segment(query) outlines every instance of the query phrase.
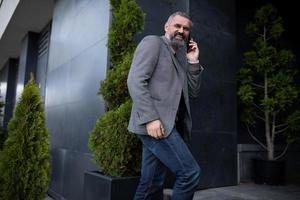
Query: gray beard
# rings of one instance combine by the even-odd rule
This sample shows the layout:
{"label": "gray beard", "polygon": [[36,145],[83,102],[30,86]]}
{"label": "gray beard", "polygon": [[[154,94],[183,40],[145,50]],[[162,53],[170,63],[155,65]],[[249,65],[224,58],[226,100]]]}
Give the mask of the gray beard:
{"label": "gray beard", "polygon": [[172,38],[171,39],[171,45],[176,48],[178,49],[184,46],[185,46],[185,41],[183,40],[178,40],[174,37]]}

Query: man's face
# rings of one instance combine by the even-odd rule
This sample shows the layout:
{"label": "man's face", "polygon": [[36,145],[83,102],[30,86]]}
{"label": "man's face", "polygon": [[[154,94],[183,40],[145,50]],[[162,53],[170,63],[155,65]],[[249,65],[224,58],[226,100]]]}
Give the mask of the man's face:
{"label": "man's face", "polygon": [[172,43],[179,47],[180,47],[184,46],[190,33],[191,23],[192,22],[188,19],[179,15],[177,15],[170,20],[170,21],[165,24],[165,31],[167,36],[168,36]]}

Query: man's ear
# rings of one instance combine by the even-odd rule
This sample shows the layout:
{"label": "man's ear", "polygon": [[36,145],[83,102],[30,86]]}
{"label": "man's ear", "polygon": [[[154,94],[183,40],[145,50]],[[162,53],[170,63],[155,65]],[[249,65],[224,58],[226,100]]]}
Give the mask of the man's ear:
{"label": "man's ear", "polygon": [[169,31],[168,30],[169,24],[167,23],[165,23],[164,28],[165,32]]}

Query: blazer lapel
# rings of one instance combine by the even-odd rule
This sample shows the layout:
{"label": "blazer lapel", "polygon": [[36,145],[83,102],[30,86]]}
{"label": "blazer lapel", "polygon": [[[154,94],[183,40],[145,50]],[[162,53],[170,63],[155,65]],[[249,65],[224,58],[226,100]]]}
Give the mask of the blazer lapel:
{"label": "blazer lapel", "polygon": [[179,64],[176,59],[173,53],[173,51],[170,46],[168,40],[165,36],[161,36],[161,38],[168,49],[170,53],[171,57],[177,71],[178,73],[180,69],[180,68]]}
{"label": "blazer lapel", "polygon": [[184,76],[185,78],[184,73],[185,73],[177,58],[175,58],[173,51],[170,46],[168,40],[165,36],[161,36],[161,38],[168,49],[170,53],[173,63],[177,72],[182,83],[183,86],[184,84]]}

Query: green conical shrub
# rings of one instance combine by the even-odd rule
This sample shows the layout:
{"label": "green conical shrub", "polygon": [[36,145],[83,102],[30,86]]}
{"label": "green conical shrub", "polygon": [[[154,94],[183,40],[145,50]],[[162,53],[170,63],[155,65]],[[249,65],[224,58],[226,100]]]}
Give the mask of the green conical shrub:
{"label": "green conical shrub", "polygon": [[8,125],[8,136],[0,156],[1,160],[0,166],[1,186],[2,190],[1,199],[8,200],[41,200],[45,198],[48,187],[49,179],[49,137],[45,122],[45,114],[38,88],[32,79],[26,84],[21,97],[15,108],[14,114]]}
{"label": "green conical shrub", "polygon": [[144,14],[141,9],[134,0],[111,0],[112,11],[113,18],[112,23],[108,37],[108,47],[110,51],[110,69],[106,79],[102,81],[99,93],[103,96],[109,111],[107,112],[98,119],[95,126],[92,131],[89,140],[89,147],[93,154],[93,158],[96,163],[106,175],[115,176],[132,176],[139,175],[141,155],[141,146],[139,141],[135,135],[128,133],[127,128],[131,110],[131,101],[128,93],[127,84],[127,78],[136,44],[133,42],[133,35],[142,30],[144,22]]}

